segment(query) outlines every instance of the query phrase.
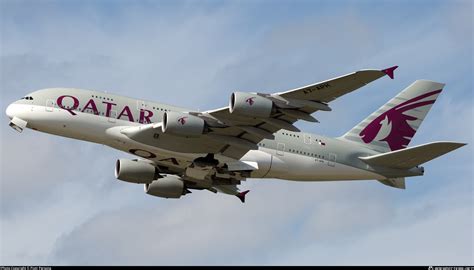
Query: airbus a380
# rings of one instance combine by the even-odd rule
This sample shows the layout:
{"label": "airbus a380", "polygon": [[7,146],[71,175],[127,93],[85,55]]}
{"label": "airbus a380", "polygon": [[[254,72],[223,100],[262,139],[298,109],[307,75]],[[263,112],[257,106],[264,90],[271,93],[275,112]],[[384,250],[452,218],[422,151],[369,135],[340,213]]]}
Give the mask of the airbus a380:
{"label": "airbus a380", "polygon": [[8,106],[6,113],[11,120],[9,125],[20,133],[26,128],[57,135],[102,144],[135,155],[137,159],[117,159],[115,166],[115,177],[120,180],[144,185],[145,192],[150,195],[166,198],[178,198],[195,190],[206,190],[234,195],[244,202],[247,191],[241,192],[238,187],[246,178],[275,178],[287,180],[302,181],[375,180],[389,186],[405,189],[405,177],[424,175],[424,168],[419,165],[461,147],[465,143],[447,142],[434,142],[412,147],[408,145],[445,84],[424,80],[417,80],[341,137],[333,138],[301,132],[294,124],[298,120],[320,122],[311,115],[318,111],[331,111],[330,102],[384,76],[394,77],[396,66],[382,70],[362,70],[332,79],[295,89],[271,94],[259,93],[233,92],[227,107],[203,112],[95,91],[67,88],[52,88],[35,91]]}

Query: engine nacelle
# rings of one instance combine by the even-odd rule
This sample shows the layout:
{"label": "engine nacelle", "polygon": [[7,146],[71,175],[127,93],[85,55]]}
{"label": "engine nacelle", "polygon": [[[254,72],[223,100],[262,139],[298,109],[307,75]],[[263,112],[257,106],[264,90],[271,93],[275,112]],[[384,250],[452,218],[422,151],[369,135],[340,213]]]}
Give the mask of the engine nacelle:
{"label": "engine nacelle", "polygon": [[229,107],[229,111],[231,114],[235,114],[256,117],[264,118],[268,118],[271,114],[274,106],[272,101],[264,97],[255,94],[240,92],[233,92],[230,98]]}
{"label": "engine nacelle", "polygon": [[159,172],[158,168],[149,163],[145,161],[138,160],[118,159],[116,163],[115,170],[115,177],[120,180],[133,183],[140,183],[138,184],[150,183],[159,177]]}
{"label": "engine nacelle", "polygon": [[183,182],[180,177],[173,175],[167,175],[164,177],[156,180],[149,184],[145,184],[145,190],[146,194],[159,197],[168,198],[179,198],[183,195],[187,193]]}
{"label": "engine nacelle", "polygon": [[205,131],[206,126],[205,122],[202,118],[189,114],[185,113],[173,112],[165,112],[163,116],[162,132],[175,135],[189,137],[198,137],[202,135]]}

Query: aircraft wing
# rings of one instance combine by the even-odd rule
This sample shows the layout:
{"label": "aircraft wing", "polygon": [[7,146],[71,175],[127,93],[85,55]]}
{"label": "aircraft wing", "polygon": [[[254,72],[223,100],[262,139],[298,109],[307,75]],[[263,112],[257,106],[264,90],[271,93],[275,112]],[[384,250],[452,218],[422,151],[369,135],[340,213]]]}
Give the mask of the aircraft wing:
{"label": "aircraft wing", "polygon": [[[176,152],[221,154],[232,159],[238,160],[250,150],[258,149],[258,143],[263,139],[273,139],[275,132],[282,129],[292,131],[300,131],[293,124],[299,120],[318,122],[311,114],[317,111],[331,111],[328,103],[369,83],[386,75],[393,79],[393,73],[397,66],[381,70],[362,70],[332,79],[287,91],[272,94],[233,92],[228,107],[202,112],[166,112],[162,123],[154,123],[121,129],[121,133],[134,140],[147,145],[169,150]],[[188,136],[188,133],[174,134],[165,131],[171,123],[176,128],[183,128],[183,132],[192,132],[194,136]]]}
{"label": "aircraft wing", "polygon": [[224,193],[229,195],[233,195],[239,198],[243,204],[245,201],[245,197],[249,190],[248,190],[241,192],[237,186],[238,185],[214,185],[214,189],[215,187],[219,192]]}
{"label": "aircraft wing", "polygon": [[[226,127],[211,128],[212,132],[208,134],[217,140],[226,143],[225,147],[221,149],[222,154],[237,159],[243,155],[254,145],[265,138],[273,138],[273,133],[281,129],[292,131],[300,131],[292,124],[299,120],[303,120],[313,122],[320,122],[310,115],[318,110],[327,111],[331,110],[328,103],[369,83],[386,75],[393,79],[394,70],[398,67],[396,66],[381,70],[362,70],[332,79],[287,91],[270,94],[254,93],[259,97],[264,97],[274,102],[276,108],[270,117],[260,117],[244,116],[231,113],[230,105],[226,107],[201,113],[200,116],[215,118]],[[244,144],[249,144],[249,149],[245,149]]]}
{"label": "aircraft wing", "polygon": [[398,66],[394,66],[383,70],[361,70],[332,79],[306,86],[274,94],[289,99],[304,100],[327,103],[332,101],[341,96],[351,92],[373,81],[386,75],[393,79],[394,71]]}

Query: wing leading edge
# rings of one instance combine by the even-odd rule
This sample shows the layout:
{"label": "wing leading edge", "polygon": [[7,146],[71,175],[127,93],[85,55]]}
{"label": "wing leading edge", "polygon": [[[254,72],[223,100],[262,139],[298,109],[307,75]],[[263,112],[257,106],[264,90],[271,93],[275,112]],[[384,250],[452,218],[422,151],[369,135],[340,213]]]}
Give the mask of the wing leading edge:
{"label": "wing leading edge", "polygon": [[[228,107],[202,112],[178,112],[174,111],[164,114],[162,123],[153,123],[139,126],[121,127],[118,133],[143,144],[176,152],[195,153],[207,153],[206,158],[218,153],[229,158],[224,167],[220,167],[207,162],[198,162],[201,157],[194,160],[184,167],[180,167],[178,171],[170,170],[168,173],[181,175],[189,188],[202,189],[207,189],[213,192],[221,192],[236,196],[243,202],[248,191],[240,192],[237,186],[246,178],[250,171],[254,170],[256,165],[249,162],[234,164],[232,160],[237,161],[251,149],[258,149],[257,144],[263,139],[274,139],[274,133],[281,129],[293,131],[300,131],[293,124],[300,119],[311,122],[320,122],[310,114],[319,111],[331,111],[328,103],[369,83],[386,75],[393,79],[393,72],[397,66],[382,70],[362,70],[329,80],[283,92],[271,94],[234,92]],[[218,170],[231,171],[236,175],[234,179],[226,179],[217,177]],[[234,107],[237,101],[239,108]]]}
{"label": "wing leading edge", "polygon": [[[220,123],[224,123],[224,127],[220,127],[212,129],[213,134],[237,138],[244,143],[255,144],[265,138],[272,138],[275,132],[282,129],[293,131],[300,131],[293,124],[299,120],[303,120],[311,122],[320,122],[310,114],[312,114],[317,111],[332,111],[328,103],[365,85],[386,75],[393,79],[394,77],[394,70],[399,66],[395,66],[381,70],[362,70],[328,80],[286,91],[272,94],[254,93],[254,94],[271,100],[275,106],[275,108],[270,117],[265,118],[240,115],[236,115],[230,112],[229,106],[218,109],[205,112],[202,115],[214,118]],[[237,159],[244,155],[250,148],[247,149],[235,143],[228,143],[222,149],[222,154]]]}
{"label": "wing leading edge", "polygon": [[[250,93],[236,92],[232,93],[229,106],[219,109],[202,112],[173,112],[165,113],[163,124],[157,123],[148,125],[144,127],[131,127],[121,132],[128,137],[145,144],[151,144],[171,151],[197,153],[219,153],[231,158],[238,160],[250,150],[258,148],[257,144],[263,139],[273,139],[274,133],[281,129],[298,132],[300,130],[293,124],[300,119],[311,122],[319,122],[311,114],[317,111],[331,111],[328,103],[369,83],[386,75],[393,79],[393,73],[397,66],[381,70],[362,70],[332,79],[287,91],[272,94],[260,93]],[[185,131],[192,132],[191,136],[171,133],[173,127],[177,133],[181,127]],[[152,140],[156,133],[160,136],[161,140]],[[173,138],[179,139],[179,144],[174,142]],[[154,145],[155,144],[166,143],[166,145]],[[171,124],[175,125],[167,129]]]}

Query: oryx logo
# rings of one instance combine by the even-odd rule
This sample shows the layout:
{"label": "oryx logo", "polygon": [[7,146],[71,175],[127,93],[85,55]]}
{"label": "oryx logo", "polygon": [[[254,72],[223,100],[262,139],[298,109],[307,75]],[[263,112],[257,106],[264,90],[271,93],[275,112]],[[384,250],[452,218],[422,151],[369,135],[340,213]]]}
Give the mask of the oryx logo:
{"label": "oryx logo", "polygon": [[245,102],[249,104],[251,107],[253,105],[255,101],[254,102],[255,97],[250,97],[246,99]]}
{"label": "oryx logo", "polygon": [[366,143],[370,143],[374,140],[387,142],[392,151],[405,148],[411,140],[411,139],[417,131],[409,125],[408,121],[413,121],[419,119],[416,117],[404,114],[404,112],[434,103],[436,99],[422,101],[421,100],[441,92],[441,90],[436,90],[408,100],[388,110],[377,117],[364,128],[359,134],[362,140]]}
{"label": "oryx logo", "polygon": [[189,117],[179,117],[177,121],[182,125],[184,125],[186,123],[186,119]]}

